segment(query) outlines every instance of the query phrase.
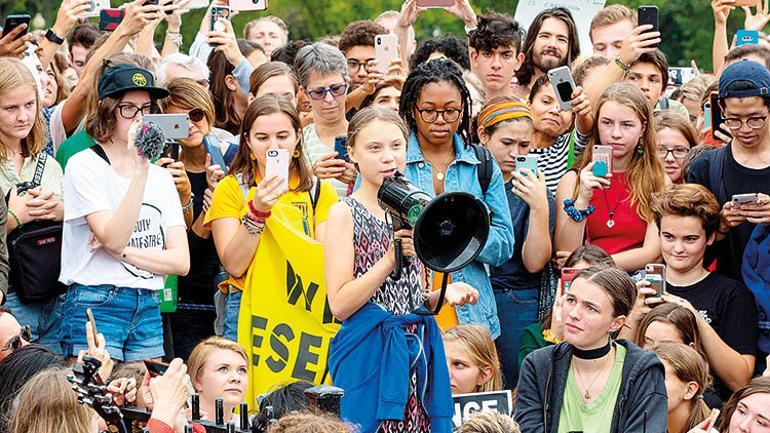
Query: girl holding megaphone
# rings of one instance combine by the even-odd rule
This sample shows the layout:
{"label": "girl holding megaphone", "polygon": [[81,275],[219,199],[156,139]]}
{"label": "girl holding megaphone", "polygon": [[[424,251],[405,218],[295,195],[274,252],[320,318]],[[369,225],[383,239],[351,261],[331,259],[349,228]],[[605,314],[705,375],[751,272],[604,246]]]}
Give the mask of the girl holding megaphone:
{"label": "girl holding megaphone", "polygon": [[[351,161],[357,165],[361,176],[361,185],[353,194],[334,206],[329,212],[325,242],[325,269],[329,307],[336,318],[345,321],[330,347],[329,368],[334,384],[346,390],[341,405],[341,418],[360,426],[360,432],[401,431],[408,425],[420,426],[415,431],[450,431],[453,411],[449,378],[441,336],[436,322],[426,308],[434,309],[439,299],[438,292],[426,292],[426,271],[416,256],[411,230],[398,230],[394,236],[401,241],[405,264],[400,280],[390,277],[397,263],[391,226],[378,202],[378,192],[384,179],[404,170],[406,163],[407,130],[405,124],[392,110],[371,106],[356,114],[350,122],[347,143]],[[447,303],[458,306],[475,303],[479,293],[466,283],[448,284],[445,299]]]}

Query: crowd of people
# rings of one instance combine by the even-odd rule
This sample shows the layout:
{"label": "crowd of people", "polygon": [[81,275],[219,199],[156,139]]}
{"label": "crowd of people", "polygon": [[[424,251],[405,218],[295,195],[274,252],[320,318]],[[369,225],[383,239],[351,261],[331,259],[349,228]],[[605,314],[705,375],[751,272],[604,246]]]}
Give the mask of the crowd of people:
{"label": "crowd of people", "polygon": [[[100,361],[99,374],[117,406],[147,410],[151,433],[204,431],[191,417],[188,399],[198,394],[202,419],[213,421],[221,398],[225,423],[236,420],[240,402],[247,402],[257,424],[272,432],[451,432],[456,417],[453,396],[511,390],[512,413],[480,413],[453,428],[466,433],[612,432],[729,433],[770,431],[770,291],[770,44],[762,31],[770,19],[767,1],[744,7],[746,30],[759,31],[759,43],[739,44],[727,34],[727,18],[739,8],[736,0],[711,0],[715,26],[711,72],[697,70],[690,81],[675,80],[660,41],[675,36],[637,21],[637,12],[617,3],[600,9],[590,24],[591,47],[581,46],[575,19],[566,7],[544,9],[523,29],[508,10],[477,12],[469,0],[455,0],[443,10],[465,24],[465,35],[444,35],[416,43],[413,26],[425,9],[418,0],[405,0],[401,9],[347,24],[341,33],[315,41],[291,39],[285,19],[264,13],[247,24],[240,39],[229,20],[215,13],[228,3],[213,0],[187,53],[180,51],[187,0],[126,2],[121,23],[105,32],[83,17],[91,0],[63,0],[49,31],[29,31],[27,23],[4,31],[0,46],[0,216],[0,433],[96,433],[108,423],[78,400],[66,378],[87,355]],[[443,273],[430,270],[419,258],[423,240],[379,204],[382,182],[399,174],[430,198],[458,190],[473,195],[488,210],[488,233],[478,255],[463,269]],[[155,114],[182,115],[189,131],[154,158],[145,152],[150,120]],[[339,413],[321,413],[303,391],[323,383],[343,389]],[[550,72],[566,66],[574,82],[566,96]],[[383,36],[395,40],[398,53],[380,62]],[[269,154],[280,149],[289,168],[282,174]],[[158,41],[155,30],[164,21],[166,30]]]}

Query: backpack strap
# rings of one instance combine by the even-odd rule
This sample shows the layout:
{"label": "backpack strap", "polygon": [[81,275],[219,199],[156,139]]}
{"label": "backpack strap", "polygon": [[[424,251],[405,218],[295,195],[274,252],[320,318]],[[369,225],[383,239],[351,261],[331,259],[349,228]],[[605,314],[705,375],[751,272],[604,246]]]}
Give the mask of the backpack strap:
{"label": "backpack strap", "polygon": [[470,144],[474,151],[477,158],[480,162],[477,172],[478,180],[482,190],[482,193],[485,195],[491,182],[493,174],[493,165],[492,156],[488,149],[482,146],[475,144]]}
{"label": "backpack strap", "polygon": [[731,145],[727,145],[705,154],[709,161],[709,183],[708,187],[720,203],[725,203],[728,199],[726,189],[722,177],[727,154]]}
{"label": "backpack strap", "polygon": [[310,197],[312,209],[315,215],[315,210],[320,196],[321,186],[321,180],[314,176],[312,178],[312,184],[311,188],[308,192]]}
{"label": "backpack strap", "polygon": [[48,156],[47,152],[42,151],[39,154],[35,169],[35,172],[33,177],[32,182],[35,186],[40,186],[41,184],[43,174],[46,162]]}
{"label": "backpack strap", "polygon": [[109,165],[111,165],[111,163],[104,149],[99,143],[96,144],[89,148],[94,152],[101,158]]}

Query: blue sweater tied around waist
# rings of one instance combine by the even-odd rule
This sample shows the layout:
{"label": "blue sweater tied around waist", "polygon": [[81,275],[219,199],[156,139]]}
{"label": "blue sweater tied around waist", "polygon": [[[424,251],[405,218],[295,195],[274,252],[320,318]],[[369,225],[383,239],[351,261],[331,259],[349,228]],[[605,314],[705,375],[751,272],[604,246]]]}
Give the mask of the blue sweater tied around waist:
{"label": "blue sweater tied around waist", "polygon": [[[418,380],[417,389],[418,395],[430,419],[432,433],[451,432],[453,407],[449,375],[440,331],[433,317],[423,306],[414,313],[395,316],[377,304],[367,303],[344,323],[331,343],[328,364],[334,385],[343,389],[345,393],[341,402],[341,419],[360,426],[360,433],[375,432],[383,420],[402,420],[408,399],[410,370],[416,367]],[[412,324],[418,324],[416,333],[406,332],[405,328]]]}

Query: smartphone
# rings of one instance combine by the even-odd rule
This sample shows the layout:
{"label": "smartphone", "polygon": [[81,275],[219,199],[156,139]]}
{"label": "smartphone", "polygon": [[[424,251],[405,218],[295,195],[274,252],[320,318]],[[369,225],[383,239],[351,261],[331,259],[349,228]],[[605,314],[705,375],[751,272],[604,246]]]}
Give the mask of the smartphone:
{"label": "smartphone", "polygon": [[98,334],[95,322],[91,308],[87,308],[86,311],[87,318],[92,331],[92,335],[94,336],[95,342]]}
{"label": "smartphone", "polygon": [[708,431],[714,427],[718,418],[720,414],[720,409],[716,408],[712,409],[707,419],[709,420],[707,427],[706,425],[706,430]]}
{"label": "smartphone", "polygon": [[90,0],[89,8],[83,15],[83,17],[100,17],[100,11],[104,9],[110,9],[111,7],[110,0]]}
{"label": "smartphone", "polygon": [[115,30],[122,21],[125,15],[125,9],[101,9],[99,17],[99,29],[102,31],[111,31]]}
{"label": "smartphone", "polygon": [[566,294],[569,292],[569,288],[572,282],[576,277],[582,269],[574,268],[563,268],[561,272],[562,290],[562,294]]}
{"label": "smartphone", "polygon": [[417,0],[417,7],[450,7],[454,5],[454,0]]}
{"label": "smartphone", "polygon": [[18,39],[28,33],[31,19],[31,16],[27,14],[18,14],[14,15],[10,15],[6,16],[3,26],[2,37],[5,37],[9,33],[15,28],[23,24],[27,24],[27,28],[20,33],[15,39]]}
{"label": "smartphone", "polygon": [[650,288],[652,288],[656,291],[656,295],[650,295],[653,297],[660,297],[665,294],[666,280],[666,267],[662,264],[647,264],[645,267],[645,278],[650,284]]}
{"label": "smartphone", "polygon": [[189,137],[189,114],[149,114],[144,116],[141,123],[145,124],[154,123],[161,127],[163,131],[166,140],[172,140],[185,139]]}
{"label": "smartphone", "polygon": [[719,96],[718,92],[713,92],[710,94],[711,116],[711,127],[712,131],[719,131],[728,136],[731,136],[730,132],[720,127],[724,120],[721,108],[719,104]]}
{"label": "smartphone", "polygon": [[571,103],[572,97],[575,87],[574,81],[572,75],[568,66],[562,66],[548,71],[548,76],[558,100],[560,108],[564,111],[571,110],[572,106]]}
{"label": "smartphone", "polygon": [[268,149],[266,153],[266,177],[270,177],[276,175],[282,179],[284,188],[288,189],[289,165],[289,152],[285,149]]}
{"label": "smartphone", "polygon": [[538,164],[538,155],[518,155],[515,159],[515,167],[516,171],[520,171],[529,170],[533,175],[537,176]]}
{"label": "smartphone", "polygon": [[240,11],[265,11],[268,7],[268,0],[230,0],[229,5],[233,10]]}
{"label": "smartphone", "polygon": [[382,35],[376,35],[374,43],[375,45],[375,52],[376,66],[378,71],[384,74],[387,72],[391,62],[399,58],[398,49],[398,40],[396,35],[390,34],[384,34]]}
{"label": "smartphone", "polygon": [[336,158],[341,160],[348,161],[348,154],[346,144],[346,136],[340,136],[335,139],[335,145],[334,150],[338,154]]}
{"label": "smartphone", "polygon": [[187,4],[186,8],[191,9],[195,9],[208,8],[209,4],[210,3],[206,0],[191,0],[191,2]]}
{"label": "smartphone", "polygon": [[749,204],[753,204],[757,203],[758,199],[758,193],[749,193],[747,194],[737,194],[732,196],[732,202],[736,205]]}
{"label": "smartphone", "polygon": [[704,105],[703,110],[703,126],[706,127],[706,126],[711,127],[711,103],[707,101]]}
{"label": "smartphone", "polygon": [[690,67],[670,67],[668,69],[669,75],[675,85],[681,85],[686,83],[690,81],[697,76],[697,72],[694,68]]}
{"label": "smartphone", "polygon": [[161,376],[168,370],[169,364],[160,361],[156,361],[151,359],[145,359],[144,363],[151,377]]}
{"label": "smartphone", "polygon": [[647,25],[651,25],[654,27],[648,32],[658,32],[659,30],[658,10],[657,6],[639,6],[637,11],[638,15],[638,26]]}
{"label": "smartphone", "polygon": [[231,11],[228,6],[215,6],[211,8],[210,23],[210,31],[217,30],[216,25],[219,18],[223,18],[228,20],[230,19]]}
{"label": "smartphone", "polygon": [[733,6],[739,7],[746,6],[757,6],[758,2],[758,0],[736,0]]}
{"label": "smartphone", "polygon": [[612,155],[613,150],[612,146],[594,145],[592,151],[592,160],[594,163],[592,170],[593,174],[598,177],[606,177],[608,173],[611,173]]}
{"label": "smartphone", "polygon": [[755,30],[751,30],[739,29],[736,34],[736,46],[740,46],[750,44],[759,44],[759,32]]}
{"label": "smartphone", "polygon": [[[180,146],[178,142],[171,140],[173,141],[167,141],[164,146],[161,156],[163,158],[170,158],[174,160],[174,161],[178,161],[179,159]],[[162,167],[166,167],[171,162],[164,164],[163,163]]]}
{"label": "smartphone", "polygon": [[223,171],[227,171],[225,160],[218,141],[215,136],[209,134],[204,136],[203,140],[206,150],[210,157],[212,165],[218,165]]}

